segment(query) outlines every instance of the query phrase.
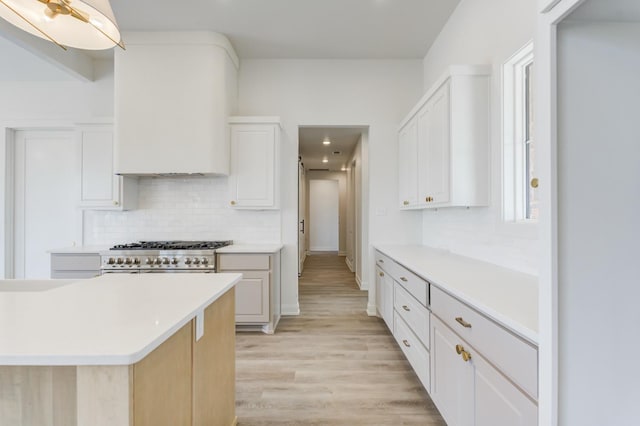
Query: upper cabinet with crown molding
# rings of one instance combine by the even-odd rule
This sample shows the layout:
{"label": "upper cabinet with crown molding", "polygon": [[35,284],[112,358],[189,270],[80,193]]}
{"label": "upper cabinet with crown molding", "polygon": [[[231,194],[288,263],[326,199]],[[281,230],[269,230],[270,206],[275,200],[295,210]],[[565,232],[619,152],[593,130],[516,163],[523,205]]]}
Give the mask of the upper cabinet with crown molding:
{"label": "upper cabinet with crown molding", "polygon": [[490,68],[486,66],[451,66],[444,75],[427,92],[402,123],[399,132],[399,201],[401,209],[431,208],[460,206],[487,206],[489,202],[489,158]]}
{"label": "upper cabinet with crown molding", "polygon": [[227,119],[236,111],[238,94],[237,81],[239,61],[227,38],[220,34],[209,32],[135,32],[124,34],[128,49],[115,51],[115,172],[124,175],[165,175],[180,174],[225,175],[229,174],[229,137]]}

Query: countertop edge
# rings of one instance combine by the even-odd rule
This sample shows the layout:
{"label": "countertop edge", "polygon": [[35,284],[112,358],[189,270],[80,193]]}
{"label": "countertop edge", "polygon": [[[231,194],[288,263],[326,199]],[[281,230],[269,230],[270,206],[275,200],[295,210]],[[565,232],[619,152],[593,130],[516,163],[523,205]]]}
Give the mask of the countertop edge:
{"label": "countertop edge", "polygon": [[[420,268],[407,262],[397,258],[393,252],[393,248],[400,248],[409,249],[414,248],[418,249],[421,246],[404,245],[373,245],[374,249],[388,256],[401,265],[410,270],[423,279],[466,304],[500,325],[512,333],[532,344],[538,347],[539,343],[539,333],[516,320],[502,314],[478,301],[453,287],[447,285],[446,283],[438,282],[424,273]],[[451,255],[461,258],[465,258],[463,256],[426,246],[422,246],[426,249],[446,255]],[[497,268],[508,269],[497,265],[494,266]],[[471,259],[475,261],[483,262],[476,259]],[[482,263],[493,265],[487,262]],[[510,270],[519,273],[520,271]]]}
{"label": "countertop edge", "polygon": [[283,244],[234,244],[216,250],[216,254],[231,254],[254,253],[270,253],[268,254],[276,253],[282,250],[284,246]]}

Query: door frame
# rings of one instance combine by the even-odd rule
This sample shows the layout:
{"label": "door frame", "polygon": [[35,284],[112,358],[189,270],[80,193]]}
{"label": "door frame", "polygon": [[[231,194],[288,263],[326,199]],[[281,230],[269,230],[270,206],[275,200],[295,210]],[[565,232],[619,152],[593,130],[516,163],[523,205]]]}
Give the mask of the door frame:
{"label": "door frame", "polygon": [[[0,234],[3,238],[3,244],[0,244],[0,278],[10,279],[15,277],[15,257],[14,253],[15,241],[14,229],[15,225],[15,142],[15,135],[17,131],[75,131],[82,120],[43,120],[17,119],[0,122],[0,201],[4,207],[0,209]],[[82,243],[84,237],[83,226],[83,211],[79,222],[78,235]],[[90,121],[96,123],[109,122],[105,119],[98,119]]]}

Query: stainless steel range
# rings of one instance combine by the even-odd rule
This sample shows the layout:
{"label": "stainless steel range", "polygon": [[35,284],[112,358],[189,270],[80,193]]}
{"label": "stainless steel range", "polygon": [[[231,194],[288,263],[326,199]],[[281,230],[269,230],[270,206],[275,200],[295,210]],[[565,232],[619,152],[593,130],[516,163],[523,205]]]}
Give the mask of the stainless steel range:
{"label": "stainless steel range", "polygon": [[143,241],[136,243],[116,245],[109,250],[101,253],[101,274],[112,273],[187,273],[191,272],[208,273],[216,271],[215,250],[233,243],[229,240],[227,241]]}

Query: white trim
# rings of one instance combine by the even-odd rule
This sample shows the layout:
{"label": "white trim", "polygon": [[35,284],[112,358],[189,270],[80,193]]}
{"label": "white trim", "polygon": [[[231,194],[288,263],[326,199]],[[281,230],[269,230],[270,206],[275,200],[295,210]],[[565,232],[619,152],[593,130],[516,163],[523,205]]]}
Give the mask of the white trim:
{"label": "white trim", "polygon": [[296,304],[285,304],[281,305],[281,315],[284,316],[296,316],[300,315],[300,312],[299,303],[294,303]]}
{"label": "white trim", "polygon": [[347,252],[343,250],[342,251],[338,251],[338,256],[346,256],[347,254]]}
{"label": "white trim", "polygon": [[354,272],[353,268],[353,264],[351,260],[350,260],[348,256],[345,258],[345,262],[348,268],[352,273]]}
{"label": "white trim", "polygon": [[523,78],[525,68],[534,61],[534,43],[530,41],[503,64],[502,85],[503,90],[502,115],[502,217],[504,222],[521,224],[534,223],[538,221],[526,219],[526,199],[528,180],[526,175],[525,152],[522,142],[525,133],[524,124],[524,111],[520,108],[524,105],[525,83]]}
{"label": "white trim", "polygon": [[361,290],[363,289],[360,277],[359,277],[356,272],[355,279],[355,280],[357,284],[359,289]]}
{"label": "white trim", "polygon": [[367,309],[367,315],[369,316],[378,317],[377,309],[375,305],[376,304],[368,304]]}

